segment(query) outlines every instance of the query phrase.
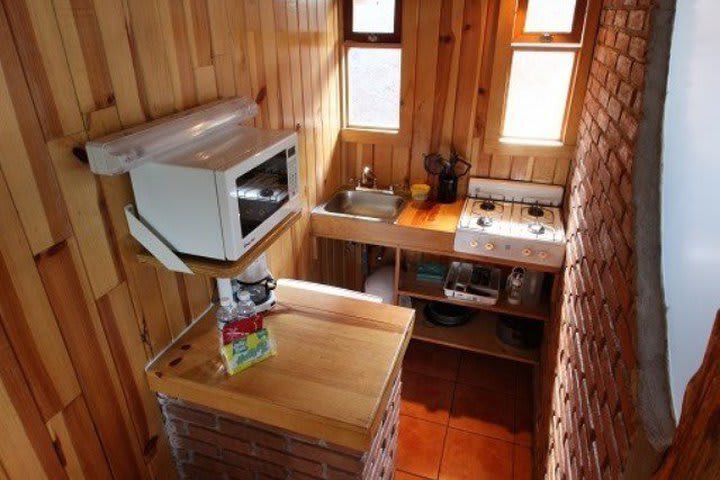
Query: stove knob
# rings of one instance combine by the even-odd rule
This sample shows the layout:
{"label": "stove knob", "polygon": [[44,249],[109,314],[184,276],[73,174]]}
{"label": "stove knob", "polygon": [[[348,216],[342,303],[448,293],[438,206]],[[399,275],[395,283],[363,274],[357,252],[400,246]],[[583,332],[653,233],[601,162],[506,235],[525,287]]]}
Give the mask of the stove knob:
{"label": "stove knob", "polygon": [[549,255],[548,252],[544,251],[540,251],[539,253],[538,251],[538,257],[541,259],[547,259]]}
{"label": "stove knob", "polygon": [[495,244],[491,242],[487,242],[489,243],[485,243],[484,247],[486,251],[491,251],[495,249]]}
{"label": "stove knob", "polygon": [[522,253],[523,256],[528,257],[532,255],[532,250],[528,248],[524,248],[526,249],[523,249],[521,253]]}
{"label": "stove knob", "polygon": [[469,244],[471,248],[477,248],[479,244],[478,241],[474,240],[471,240]]}

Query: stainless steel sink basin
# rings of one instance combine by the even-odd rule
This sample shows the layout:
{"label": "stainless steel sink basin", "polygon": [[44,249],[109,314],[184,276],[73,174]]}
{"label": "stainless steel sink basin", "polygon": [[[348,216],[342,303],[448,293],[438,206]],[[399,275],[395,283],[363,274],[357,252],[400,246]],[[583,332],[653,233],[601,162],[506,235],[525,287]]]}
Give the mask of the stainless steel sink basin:
{"label": "stainless steel sink basin", "polygon": [[405,199],[401,196],[395,194],[378,191],[342,190],[335,193],[326,204],[321,207],[324,211],[333,214],[379,220],[381,221],[392,222],[398,217],[405,203]]}

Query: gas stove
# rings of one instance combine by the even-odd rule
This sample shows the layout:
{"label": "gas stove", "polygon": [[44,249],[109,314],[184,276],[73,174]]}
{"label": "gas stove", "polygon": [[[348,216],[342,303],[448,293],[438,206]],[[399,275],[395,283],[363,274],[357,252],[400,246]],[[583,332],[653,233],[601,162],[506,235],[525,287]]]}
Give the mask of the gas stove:
{"label": "gas stove", "polygon": [[460,252],[542,266],[559,267],[563,264],[565,250],[565,235],[561,213],[558,207],[562,201],[563,187],[499,180],[472,178],[468,190],[470,194],[466,201],[455,233],[454,249]]}

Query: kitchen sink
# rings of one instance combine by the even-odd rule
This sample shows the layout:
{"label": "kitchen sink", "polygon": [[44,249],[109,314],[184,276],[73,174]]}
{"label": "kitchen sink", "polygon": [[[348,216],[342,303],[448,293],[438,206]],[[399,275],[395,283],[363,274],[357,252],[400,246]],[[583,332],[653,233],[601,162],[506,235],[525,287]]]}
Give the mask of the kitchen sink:
{"label": "kitchen sink", "polygon": [[343,190],[336,192],[325,204],[318,208],[324,213],[390,222],[394,222],[399,215],[406,201],[403,197],[389,192],[369,190]]}

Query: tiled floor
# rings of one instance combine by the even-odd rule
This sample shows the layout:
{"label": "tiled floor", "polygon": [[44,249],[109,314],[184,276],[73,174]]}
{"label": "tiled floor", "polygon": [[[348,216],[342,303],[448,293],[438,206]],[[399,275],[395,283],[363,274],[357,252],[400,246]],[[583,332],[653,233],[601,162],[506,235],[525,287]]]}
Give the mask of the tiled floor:
{"label": "tiled floor", "polygon": [[412,341],[405,358],[404,369],[396,480],[529,480],[531,476],[531,420],[532,416],[531,369],[521,364],[492,357],[470,353],[422,342]]}

